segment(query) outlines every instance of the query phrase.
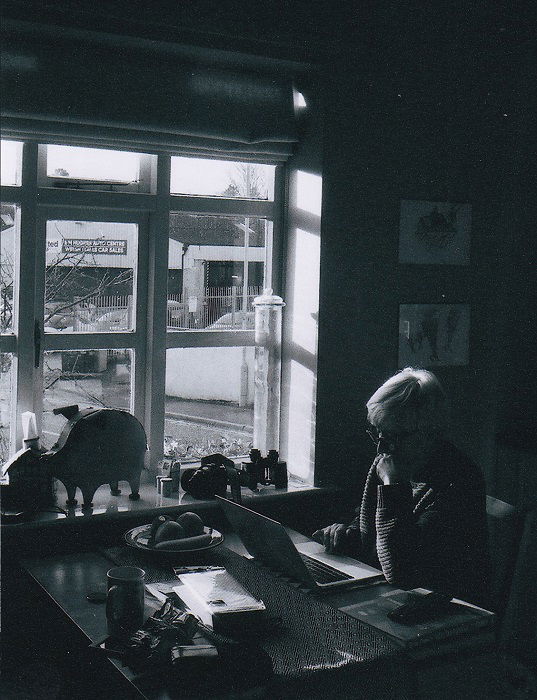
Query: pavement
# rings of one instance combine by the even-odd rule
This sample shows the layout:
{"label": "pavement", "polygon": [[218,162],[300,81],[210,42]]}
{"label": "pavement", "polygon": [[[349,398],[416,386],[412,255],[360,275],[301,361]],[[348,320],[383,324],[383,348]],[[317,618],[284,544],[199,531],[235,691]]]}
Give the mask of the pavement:
{"label": "pavement", "polygon": [[166,417],[219,427],[250,432],[253,428],[253,406],[240,407],[234,404],[220,401],[206,401],[182,399],[166,396]]}

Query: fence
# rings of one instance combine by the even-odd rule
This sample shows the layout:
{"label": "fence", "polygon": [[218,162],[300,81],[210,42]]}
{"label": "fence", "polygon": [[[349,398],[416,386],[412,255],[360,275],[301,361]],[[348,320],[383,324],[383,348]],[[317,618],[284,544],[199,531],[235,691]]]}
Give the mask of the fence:
{"label": "fence", "polygon": [[244,295],[244,287],[234,286],[226,287],[206,287],[202,295],[185,294],[169,295],[167,321],[168,329],[178,329],[199,330],[204,329],[221,330],[246,328],[253,329],[254,325],[254,308],[252,304],[254,298],[262,293],[262,286],[248,286]]}
{"label": "fence", "polygon": [[[254,314],[253,299],[262,293],[262,286],[248,286],[244,295],[244,287],[234,286],[226,287],[206,287],[201,295],[186,294],[168,295],[167,304],[167,330],[196,330],[209,329],[213,330],[254,329]],[[133,329],[133,295],[98,295],[85,299],[75,306],[73,330],[83,332],[97,332],[125,331]]]}
{"label": "fence", "polygon": [[126,331],[131,330],[133,326],[132,319],[133,299],[132,295],[96,295],[85,299],[75,306],[73,329],[77,331],[88,332]]}

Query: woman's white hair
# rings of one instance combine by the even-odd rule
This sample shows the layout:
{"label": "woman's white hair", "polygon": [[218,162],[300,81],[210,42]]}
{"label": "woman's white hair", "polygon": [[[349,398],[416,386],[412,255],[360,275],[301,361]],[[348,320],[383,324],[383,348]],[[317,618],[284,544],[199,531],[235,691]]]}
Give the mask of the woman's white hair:
{"label": "woman's white hair", "polygon": [[439,432],[447,429],[448,417],[448,402],[444,391],[437,377],[432,372],[422,369],[406,367],[391,377],[379,387],[367,402],[368,419],[371,424],[377,426],[387,419],[404,429],[418,429],[428,432]]}

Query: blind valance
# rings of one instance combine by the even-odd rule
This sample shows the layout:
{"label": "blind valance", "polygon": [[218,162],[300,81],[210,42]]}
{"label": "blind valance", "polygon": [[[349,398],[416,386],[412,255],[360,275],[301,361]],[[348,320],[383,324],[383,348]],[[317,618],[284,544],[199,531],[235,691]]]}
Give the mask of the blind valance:
{"label": "blind valance", "polygon": [[2,51],[2,104],[3,126],[29,136],[36,134],[52,139],[68,137],[85,145],[97,141],[115,147],[142,144],[183,153],[253,157],[258,154],[268,160],[283,161],[292,153],[296,132],[292,77],[191,62],[169,54],[122,46],[117,47],[71,38],[33,40],[29,37],[11,32],[4,36]]}

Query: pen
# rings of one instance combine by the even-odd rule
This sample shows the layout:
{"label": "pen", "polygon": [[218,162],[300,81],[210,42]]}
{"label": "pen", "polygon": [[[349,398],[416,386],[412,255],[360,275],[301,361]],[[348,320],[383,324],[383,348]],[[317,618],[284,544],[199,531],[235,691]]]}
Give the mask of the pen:
{"label": "pen", "polygon": [[212,566],[206,565],[208,566],[190,566],[174,567],[174,574],[178,575],[186,573],[198,572],[211,571],[221,571],[225,570],[224,567],[218,566]]}

